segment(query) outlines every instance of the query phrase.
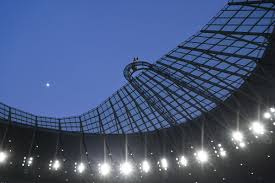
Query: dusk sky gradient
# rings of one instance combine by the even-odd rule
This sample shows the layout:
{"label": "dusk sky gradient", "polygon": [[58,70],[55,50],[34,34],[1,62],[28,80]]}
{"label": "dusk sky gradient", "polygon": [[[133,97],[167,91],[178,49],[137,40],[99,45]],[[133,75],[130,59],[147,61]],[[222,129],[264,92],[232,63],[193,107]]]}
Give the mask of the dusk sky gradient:
{"label": "dusk sky gradient", "polygon": [[[123,68],[137,56],[143,60],[154,62],[187,38],[198,31],[226,4],[227,0],[198,0],[194,1],[176,0],[142,0],[136,1],[118,0],[114,1],[100,0],[17,0],[0,0],[0,7],[0,87],[0,101],[4,103],[34,114],[58,117],[70,116],[83,113],[97,106],[114,92],[126,83],[123,74]],[[45,87],[47,82],[51,84],[50,88]]]}

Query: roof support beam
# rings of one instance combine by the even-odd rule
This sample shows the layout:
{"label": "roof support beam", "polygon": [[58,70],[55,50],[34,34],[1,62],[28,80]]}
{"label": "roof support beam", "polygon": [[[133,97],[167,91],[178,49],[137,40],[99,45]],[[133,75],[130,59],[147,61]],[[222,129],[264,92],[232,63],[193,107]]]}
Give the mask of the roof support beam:
{"label": "roof support beam", "polygon": [[[205,68],[207,68],[218,71],[222,73],[224,73],[238,76],[243,79],[244,79],[248,76],[239,74],[238,73],[234,74],[234,72],[229,71],[220,69],[218,68],[208,66],[207,65],[204,69],[204,65],[181,58],[175,57],[170,55],[166,55],[167,58],[169,58],[180,61],[187,63],[194,66],[195,67],[200,70],[204,71],[205,73],[210,75],[221,82],[229,86],[235,90],[239,89],[237,88],[227,81],[226,82],[226,78],[221,78],[216,75],[213,74],[207,70]],[[254,74],[254,75],[262,79],[264,79],[263,77],[255,73]],[[248,97],[250,96],[241,91],[240,92],[244,95]],[[158,61],[156,62],[159,64],[162,62]],[[249,84],[248,82],[247,84]]]}
{"label": "roof support beam", "polygon": [[177,123],[166,109],[166,108],[162,106],[162,105],[159,101],[155,99],[155,97],[148,95],[148,92],[144,90],[142,86],[137,82],[138,81],[134,79],[130,81],[130,83],[135,90],[143,97],[145,101],[149,103],[165,120],[171,125],[169,126],[175,126]]}
{"label": "roof support beam", "polygon": [[[129,91],[128,92],[127,87],[125,90],[127,93],[131,98],[132,99],[136,106],[140,108],[139,104],[137,102],[133,97]],[[145,101],[148,105],[148,106],[150,109],[152,113],[155,117],[157,119],[158,119],[155,113],[155,111],[158,112],[157,110],[153,111],[152,107],[149,102],[144,99]],[[160,123],[159,123],[162,128],[164,128],[164,126]],[[148,119],[147,115],[145,115],[148,121],[149,117]],[[141,109],[142,114],[143,112],[143,110]],[[158,114],[161,116],[159,113]],[[167,123],[169,124],[168,121]]]}
{"label": "roof support beam", "polygon": [[[201,52],[207,54],[211,55],[209,56],[219,55],[231,57],[236,57],[242,59],[246,59],[256,62],[259,60],[257,57],[253,57],[245,55],[242,55],[233,53],[219,52],[221,51],[208,50],[197,48],[190,47],[184,46],[179,46],[179,48],[186,49],[188,50]],[[223,62],[224,60],[224,62],[232,65],[236,65],[233,63],[227,62],[227,61],[222,59]]]}
{"label": "roof support beam", "polygon": [[[157,97],[157,99],[161,102],[159,102],[163,107],[164,108],[166,109],[171,119],[172,118],[175,122],[175,124],[178,124],[178,122],[176,122],[176,121],[172,116],[170,112],[164,107],[162,102],[160,101],[163,101],[174,110],[178,113],[186,120],[186,116],[181,113],[178,109],[169,102],[157,92],[153,89],[149,90],[153,93],[153,95]],[[139,78],[137,77],[136,79],[146,87],[147,87],[148,89],[152,87],[149,86]]]}
{"label": "roof support beam", "polygon": [[185,99],[177,93],[173,91],[168,87],[166,86],[162,83],[158,81],[153,77],[149,76],[145,71],[143,74],[144,75],[148,78],[152,80],[163,88],[178,105],[185,113],[188,117],[189,120],[192,120],[193,118],[190,114],[182,105],[182,104],[179,103],[178,100],[176,100],[174,96],[175,96],[181,99],[185,102],[186,102],[191,106],[193,106],[193,104],[192,104],[187,100]]}
{"label": "roof support beam", "polygon": [[141,132],[141,131],[135,120],[133,118],[130,111],[129,110],[123,99],[120,94],[120,92],[117,92],[120,99],[124,107],[127,114],[128,119],[132,129],[132,130],[134,134],[134,131],[131,121],[134,123],[139,132]]}
{"label": "roof support beam", "polygon": [[100,129],[100,133],[102,134],[106,134],[105,131],[104,126],[102,122],[102,121],[98,108],[96,108],[96,109],[98,116],[99,123]]}
{"label": "roof support beam", "polygon": [[[151,121],[147,115],[145,114],[144,110],[142,110],[140,106],[131,94],[126,87],[124,89],[128,94],[131,98],[137,107],[137,108],[139,111],[139,115],[140,115],[142,120],[144,119],[142,118],[141,113],[146,117],[147,121],[148,121],[155,127],[158,134],[159,136],[159,131]],[[152,113],[155,117],[156,120],[158,120],[158,119],[155,113],[152,109],[152,107],[149,102],[144,99],[150,109]],[[169,132],[168,132],[167,136],[171,139],[174,146],[176,147],[174,143],[173,135],[172,137]],[[161,128],[165,128],[164,127],[162,124],[162,123],[159,122],[159,126],[160,124]],[[143,122],[145,125],[147,124],[143,121]],[[159,114],[160,116],[162,115],[160,114]],[[163,118],[164,120],[166,119],[164,118]],[[168,124],[170,123],[168,122],[167,122]]]}
{"label": "roof support beam", "polygon": [[[193,64],[193,62],[187,61],[191,63],[189,64],[192,65],[197,69],[204,73],[205,74],[207,74],[214,78],[218,80],[222,83],[223,83],[228,86],[232,88],[233,89],[229,89],[231,90],[234,89],[232,90],[236,90],[239,88],[237,88],[231,84],[232,83],[227,82],[225,78],[221,78],[216,75],[213,74],[206,69],[202,67],[198,67],[198,66]],[[161,62],[157,62],[158,64],[162,64]],[[183,62],[185,62],[184,60],[183,58]],[[222,72],[221,70],[220,72]]]}
{"label": "roof support beam", "polygon": [[153,66],[153,71],[158,74],[167,79],[168,79],[174,83],[180,88],[184,87],[185,88],[199,95],[200,96],[204,97],[204,98],[209,100],[213,102],[214,103],[218,103],[219,99],[208,94],[208,93],[205,89],[205,91],[198,89],[200,88],[195,87],[179,78],[176,78],[172,75],[166,71],[159,69],[157,66]]}
{"label": "roof support beam", "polygon": [[143,114],[147,120],[147,122],[148,122],[153,126],[156,131],[157,129],[154,123],[152,123],[152,122],[146,114],[141,108],[139,105],[137,105],[137,103],[134,98],[133,100],[135,103],[135,105],[139,106],[137,108],[137,109],[143,123],[143,125],[144,123],[146,127],[148,132],[150,131],[142,115]]}
{"label": "roof support beam", "polygon": [[[216,75],[213,74],[204,68],[203,67],[199,67],[195,65],[192,66],[196,67],[199,71],[200,70],[205,73],[208,74],[218,80],[226,85],[227,85],[237,91],[238,89],[238,88],[234,86],[230,83],[224,78],[221,78]],[[251,96],[244,92],[241,91],[243,90],[239,90],[239,92],[240,92],[245,96],[253,100],[255,99],[251,98]],[[179,61],[187,62],[191,64],[193,63],[195,63],[184,59],[178,58]],[[161,62],[157,61],[158,64],[161,64]],[[247,84],[249,85],[248,81]],[[177,58],[176,56],[175,58]],[[252,89],[251,91],[253,91]]]}
{"label": "roof support beam", "polygon": [[130,126],[132,131],[132,133],[134,133],[134,129],[130,119],[130,117],[128,113],[128,109],[127,109],[125,104],[123,100],[122,99],[122,98],[119,93],[118,91],[117,94],[119,96],[120,100],[123,104],[124,105],[124,109],[125,109],[128,120],[128,126]]}
{"label": "roof support beam", "polygon": [[[251,44],[255,45],[259,47],[263,47],[267,46],[265,44],[261,44],[257,42],[248,40],[241,37],[235,36],[240,34],[237,33],[237,34],[234,32],[232,32],[232,34],[228,31],[223,31],[207,30],[201,30],[202,33],[207,33],[218,34],[226,36],[234,39],[237,40]],[[261,33],[258,34],[260,35],[255,35],[255,37],[257,37],[262,36],[259,34],[263,34]],[[246,35],[241,35],[244,36]]]}
{"label": "roof support beam", "polygon": [[245,5],[247,6],[254,7],[252,8],[257,8],[269,11],[274,11],[275,9],[273,8],[261,6],[255,5],[249,4],[251,5]]}
{"label": "roof support beam", "polygon": [[170,73],[165,70],[163,70],[160,68],[154,65],[152,65],[152,71],[171,81],[181,88],[182,87],[187,89],[211,101],[217,105],[219,104],[223,105],[232,111],[235,111],[235,109],[224,103],[223,104],[223,100],[222,100],[215,95],[209,91],[209,88],[206,88],[195,80],[194,80],[188,76],[183,76],[186,78],[191,82],[196,83],[196,86],[194,86],[189,83],[185,81],[180,78],[175,77]]}
{"label": "roof support beam", "polygon": [[[162,102],[160,101],[163,101],[174,110],[179,114],[181,114],[182,117],[186,119],[186,116],[182,115],[182,113],[176,108],[169,102],[164,98],[159,95],[159,93],[158,93],[152,89],[150,90],[153,94],[152,99],[155,96],[157,99],[158,103],[166,112],[167,113],[162,113],[158,112],[170,125],[170,126],[174,127],[178,127],[178,123],[179,124],[173,117],[168,110],[164,107]],[[147,88],[149,89],[152,87],[150,87],[144,82],[139,78],[137,76],[136,80],[138,81]],[[182,129],[179,129],[175,128],[175,133],[176,131],[178,136],[179,135],[181,135],[177,131]],[[171,121],[173,122],[171,126]],[[167,121],[168,120],[170,121]],[[180,131],[181,132],[183,131]]]}
{"label": "roof support beam", "polygon": [[111,106],[113,113],[116,124],[118,134],[119,133],[119,129],[118,126],[119,126],[122,133],[125,134],[120,122],[116,112],[114,108],[113,104],[110,99],[109,97],[109,100],[108,100]]}
{"label": "roof support beam", "polygon": [[246,35],[252,36],[256,36],[269,37],[271,34],[272,33],[256,32],[249,32],[233,31],[224,31],[218,30],[220,31],[214,30],[201,30],[201,32],[206,33],[217,33],[225,35],[237,35],[248,36]]}
{"label": "roof support beam", "polygon": [[[157,129],[152,123],[148,116],[146,115],[144,111],[140,106],[136,100],[127,89],[128,88],[123,89],[127,92],[128,96],[130,96],[130,97],[134,103],[137,108],[139,112],[139,115],[144,123],[144,124],[148,130],[149,132],[149,130],[145,121],[143,121],[143,117],[142,117],[141,113],[146,117],[147,121],[149,121],[154,127],[155,128]],[[160,124],[160,125],[162,128],[164,127]],[[149,104],[148,102],[148,106],[150,106]],[[146,101],[145,98],[144,100]]]}
{"label": "roof support beam", "polygon": [[226,87],[222,85],[220,85],[217,83],[213,82],[210,80],[208,80],[202,77],[200,77],[191,73],[185,71],[181,69],[176,68],[170,65],[168,65],[160,62],[157,64],[159,64],[165,67],[175,71],[182,74],[182,75],[191,77],[191,78],[203,81],[204,82],[208,83],[212,85],[220,88],[225,90],[232,91],[230,92],[234,91],[233,89]]}
{"label": "roof support beam", "polygon": [[[189,91],[188,91],[184,88],[180,88],[195,102],[196,102],[197,105],[195,105],[189,101],[187,100],[184,101],[186,102],[190,105],[195,108],[203,114],[203,113],[208,111],[208,109],[206,109],[206,107],[201,104],[201,102],[197,100],[197,98],[191,95],[190,95]],[[216,117],[210,114],[215,120],[216,118],[218,122],[219,121]],[[177,94],[176,96],[177,96],[182,99],[185,100]],[[219,125],[223,126],[225,125],[221,124]],[[201,107],[198,107],[199,106]]]}
{"label": "roof support beam", "polygon": [[244,5],[258,4],[271,3],[275,4],[274,0],[260,0],[262,1],[257,0],[259,1],[255,0],[253,1],[249,1],[235,2],[229,2],[228,5],[242,5],[246,6]]}
{"label": "roof support beam", "polygon": [[[219,71],[217,72],[225,73],[231,75],[233,75],[243,78],[245,75],[230,71],[222,69],[215,67],[210,66],[196,62],[191,61],[181,58],[170,55],[166,55],[166,57],[172,59],[181,61],[189,64],[199,68],[206,68],[212,70]],[[157,63],[159,63],[158,61]]]}
{"label": "roof support beam", "polygon": [[[253,71],[244,68],[244,67],[239,66],[238,64],[229,62],[224,59],[218,57],[217,55],[222,55],[230,57],[231,54],[229,53],[220,52],[211,50],[197,49],[199,48],[184,47],[182,46],[183,49],[188,49],[201,52],[213,57],[225,63],[244,71],[248,73],[250,73]],[[241,59],[249,59],[253,61],[257,64],[259,59],[259,58],[247,56],[235,54],[232,54],[233,57],[239,57]],[[262,79],[266,79],[264,77],[260,75],[255,75],[258,77]],[[244,76],[240,77],[244,79]]]}

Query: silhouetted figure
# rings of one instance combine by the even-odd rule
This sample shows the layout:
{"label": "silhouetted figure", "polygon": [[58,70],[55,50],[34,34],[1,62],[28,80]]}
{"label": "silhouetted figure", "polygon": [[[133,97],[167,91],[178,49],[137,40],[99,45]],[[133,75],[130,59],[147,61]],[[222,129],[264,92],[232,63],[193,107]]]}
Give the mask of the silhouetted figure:
{"label": "silhouetted figure", "polygon": [[138,57],[134,57],[133,62],[136,62],[140,59]]}
{"label": "silhouetted figure", "polygon": [[[134,57],[133,62],[133,63],[138,62],[139,57],[138,59],[138,57]],[[134,73],[137,69],[135,65],[134,64],[132,68],[132,69]]]}

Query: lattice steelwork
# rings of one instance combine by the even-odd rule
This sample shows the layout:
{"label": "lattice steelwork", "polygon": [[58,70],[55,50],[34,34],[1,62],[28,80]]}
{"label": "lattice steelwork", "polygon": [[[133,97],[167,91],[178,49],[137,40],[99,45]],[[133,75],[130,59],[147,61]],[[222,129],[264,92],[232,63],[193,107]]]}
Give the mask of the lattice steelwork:
{"label": "lattice steelwork", "polygon": [[[74,132],[80,132],[82,123],[84,132],[95,134],[112,134],[135,133],[151,131],[172,126],[186,122],[200,116],[201,114],[209,111],[225,100],[245,82],[246,78],[253,74],[258,62],[260,62],[269,43],[269,39],[273,32],[275,17],[274,19],[275,7],[274,0],[262,0],[254,1],[250,0],[248,1],[231,1],[204,27],[197,33],[171,51],[153,64],[145,62],[136,62],[128,65],[125,69],[125,75],[129,82],[96,108],[78,116],[65,118],[53,118],[36,116],[8,106],[0,103],[0,118],[14,123],[56,130],[59,130],[59,125],[63,131]],[[141,71],[136,77],[132,77],[132,74],[137,71]]]}

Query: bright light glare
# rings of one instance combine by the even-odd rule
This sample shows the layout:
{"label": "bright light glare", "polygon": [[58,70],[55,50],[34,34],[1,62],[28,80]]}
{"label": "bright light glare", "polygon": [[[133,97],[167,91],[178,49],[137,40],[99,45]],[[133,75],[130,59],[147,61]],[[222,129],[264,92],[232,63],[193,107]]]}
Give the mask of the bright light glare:
{"label": "bright light glare", "polygon": [[61,166],[61,164],[59,160],[55,160],[52,167],[53,167],[53,169],[57,171]]}
{"label": "bright light glare", "polygon": [[185,168],[188,164],[188,161],[186,157],[185,156],[181,156],[179,160],[180,165],[185,166]]}
{"label": "bright light glare", "polygon": [[86,168],[84,163],[81,162],[77,167],[78,174],[79,172],[80,174],[84,172]]}
{"label": "bright light glare", "polygon": [[263,135],[265,133],[265,129],[263,125],[264,124],[262,124],[259,122],[253,122],[250,127],[249,129],[256,135]]}
{"label": "bright light glare", "polygon": [[148,161],[146,161],[146,160],[142,162],[142,171],[146,173],[148,173],[150,171],[151,167]]}
{"label": "bright light glare", "polygon": [[247,145],[243,142],[239,142],[241,143],[239,144],[241,148],[243,148]]}
{"label": "bright light glare", "polygon": [[121,174],[125,175],[126,176],[131,174],[133,170],[133,169],[132,165],[128,162],[125,162],[120,165],[120,170]]}
{"label": "bright light glare", "polygon": [[265,112],[267,113],[264,113],[264,118],[266,119],[270,119],[272,117],[270,113],[269,112]]}
{"label": "bright light glare", "polygon": [[227,154],[225,150],[220,150],[220,156],[222,157],[226,157]]}
{"label": "bright light glare", "polygon": [[206,163],[208,160],[209,159],[208,154],[207,152],[203,150],[200,150],[195,153],[196,158],[198,161],[198,162],[202,163]]}
{"label": "bright light glare", "polygon": [[168,163],[167,159],[164,158],[160,160],[162,161],[159,163],[161,163],[161,167],[165,170],[169,169],[168,168]]}
{"label": "bright light glare", "polygon": [[0,152],[0,163],[5,163],[5,162],[7,158],[7,154],[4,152]]}
{"label": "bright light glare", "polygon": [[232,133],[233,140],[237,141],[238,142],[243,142],[244,136],[243,138],[243,134],[239,131],[236,131]]}
{"label": "bright light glare", "polygon": [[273,113],[275,113],[275,108],[270,108],[270,111]]}
{"label": "bright light glare", "polygon": [[240,148],[244,148],[246,145],[244,141],[244,137],[242,132],[238,131],[236,131],[232,133],[232,140],[236,142],[237,142],[238,146],[236,148],[237,150],[240,146]]}
{"label": "bright light glare", "polygon": [[107,176],[111,171],[111,166],[107,163],[102,163],[104,164],[99,164],[99,173],[103,176]]}
{"label": "bright light glare", "polygon": [[30,167],[32,165],[33,161],[33,157],[30,157],[27,162],[27,166]]}

